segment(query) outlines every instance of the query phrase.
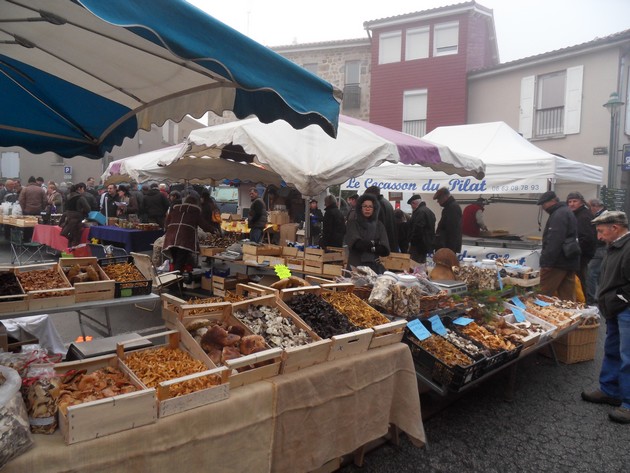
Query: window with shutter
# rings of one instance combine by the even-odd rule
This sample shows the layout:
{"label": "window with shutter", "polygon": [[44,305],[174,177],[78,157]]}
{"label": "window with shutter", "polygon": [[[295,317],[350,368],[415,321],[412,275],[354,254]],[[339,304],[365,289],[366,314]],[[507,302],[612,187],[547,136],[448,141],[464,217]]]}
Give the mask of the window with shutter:
{"label": "window with shutter", "polygon": [[406,61],[418,59],[429,58],[429,27],[424,27],[422,28],[416,28],[407,30],[406,34],[405,49],[405,59]]}
{"label": "window with shutter", "polygon": [[450,22],[448,23],[438,24],[434,26],[433,56],[439,56],[458,54],[458,40],[459,22]]}
{"label": "window with shutter", "polygon": [[397,62],[401,62],[401,31],[394,32],[384,33],[379,35],[379,64],[384,64]]}
{"label": "window with shutter", "polygon": [[357,60],[352,61],[347,61],[345,64],[345,79],[343,103],[343,109],[353,109],[360,108],[361,102],[360,74],[361,66],[361,62]]}
{"label": "window with shutter", "polygon": [[403,132],[414,136],[421,137],[426,134],[427,101],[428,93],[427,89],[418,89],[420,90],[405,91],[403,98]]}

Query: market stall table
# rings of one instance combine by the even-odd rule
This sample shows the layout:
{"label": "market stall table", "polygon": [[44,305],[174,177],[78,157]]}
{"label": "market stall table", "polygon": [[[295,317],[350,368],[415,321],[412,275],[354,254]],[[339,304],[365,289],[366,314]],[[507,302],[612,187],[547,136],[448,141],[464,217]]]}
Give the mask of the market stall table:
{"label": "market stall table", "polygon": [[128,229],[115,226],[92,226],[90,229],[89,238],[96,238],[104,243],[122,243],[127,253],[136,252],[148,251],[152,249],[152,245],[156,239],[164,235],[164,230],[146,230]]}
{"label": "market stall table", "polygon": [[[156,420],[157,423],[67,446],[58,430],[54,435],[34,435],[35,447],[5,465],[5,472],[36,472],[87,471],[92,473],[117,471],[123,464],[126,471],[174,472],[184,467],[188,471],[257,472],[294,473],[312,471],[387,434],[390,424],[395,425],[408,435],[415,445],[422,446],[426,441],[422,422],[418,390],[412,358],[408,346],[399,343],[368,351],[362,354],[310,367],[294,373],[282,375],[231,390],[229,399]],[[94,429],[98,428],[98,419],[94,419]]]}
{"label": "market stall table", "polygon": [[[60,226],[54,225],[37,224],[34,228],[32,239],[33,242],[40,243],[60,252],[68,252],[68,239],[60,234],[62,229]],[[88,237],[91,229],[87,227],[83,229],[80,243],[85,245],[88,241]],[[74,255],[77,256],[85,256],[83,255]]]}

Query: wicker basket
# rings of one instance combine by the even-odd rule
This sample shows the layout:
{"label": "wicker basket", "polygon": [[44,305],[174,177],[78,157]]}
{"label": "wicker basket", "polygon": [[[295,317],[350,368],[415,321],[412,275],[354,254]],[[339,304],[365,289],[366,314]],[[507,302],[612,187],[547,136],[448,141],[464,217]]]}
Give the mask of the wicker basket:
{"label": "wicker basket", "polygon": [[569,364],[593,360],[595,357],[600,324],[592,325],[580,326],[563,336],[553,342],[553,346],[558,360],[563,363]]}

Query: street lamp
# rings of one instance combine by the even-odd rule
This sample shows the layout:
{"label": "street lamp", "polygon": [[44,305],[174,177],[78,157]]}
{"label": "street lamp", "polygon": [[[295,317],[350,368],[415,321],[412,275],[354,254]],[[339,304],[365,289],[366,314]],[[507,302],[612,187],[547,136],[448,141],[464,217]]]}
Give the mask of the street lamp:
{"label": "street lamp", "polygon": [[617,148],[615,139],[616,135],[616,126],[617,110],[623,106],[624,102],[619,97],[618,92],[611,92],[609,99],[603,106],[609,111],[611,117],[610,128],[609,159],[608,184],[608,188],[613,188],[616,186],[617,160]]}

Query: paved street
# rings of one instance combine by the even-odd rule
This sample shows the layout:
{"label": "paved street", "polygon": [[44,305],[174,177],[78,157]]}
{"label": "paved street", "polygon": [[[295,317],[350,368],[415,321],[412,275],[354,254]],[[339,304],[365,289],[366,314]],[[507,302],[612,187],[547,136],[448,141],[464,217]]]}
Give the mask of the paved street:
{"label": "paved street", "polygon": [[[429,444],[426,448],[416,449],[403,434],[400,448],[385,444],[366,454],[363,468],[344,466],[342,473],[432,472],[501,472],[626,472],[630,470],[630,426],[614,424],[607,419],[608,406],[586,404],[580,398],[581,389],[595,387],[600,362],[604,330],[602,325],[596,361],[557,366],[551,359],[538,355],[533,355],[519,362],[513,401],[505,401],[506,373],[500,373],[432,415],[424,424]],[[132,307],[112,311],[112,325],[115,333],[149,330],[162,324],[159,308],[152,313]],[[76,313],[50,315],[64,342],[69,343],[80,335]],[[438,395],[422,394],[423,413],[436,410],[445,402]],[[10,249],[6,243],[0,241],[0,263],[9,263]],[[99,335],[87,328],[87,334]]]}

